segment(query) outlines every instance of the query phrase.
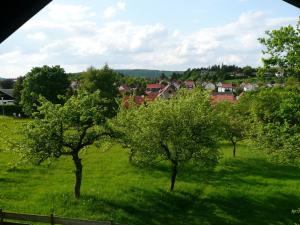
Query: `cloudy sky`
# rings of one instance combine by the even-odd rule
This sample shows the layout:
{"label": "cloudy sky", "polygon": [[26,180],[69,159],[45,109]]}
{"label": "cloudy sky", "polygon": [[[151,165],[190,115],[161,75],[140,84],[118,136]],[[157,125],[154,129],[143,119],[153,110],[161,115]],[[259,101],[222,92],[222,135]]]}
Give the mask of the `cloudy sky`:
{"label": "cloudy sky", "polygon": [[15,77],[23,75],[35,66],[48,65],[60,65],[65,68],[67,72],[76,72],[84,70],[90,66],[101,67],[106,62],[114,69],[139,68],[173,70],[185,70],[189,68],[205,66],[216,64],[230,64],[259,66],[262,47],[256,39],[264,35],[264,31],[277,28],[290,24],[295,25],[300,12],[297,8],[286,3],[281,0],[212,0],[208,1],[200,0],[71,0],[54,0],[21,28],[0,44],[0,77]]}

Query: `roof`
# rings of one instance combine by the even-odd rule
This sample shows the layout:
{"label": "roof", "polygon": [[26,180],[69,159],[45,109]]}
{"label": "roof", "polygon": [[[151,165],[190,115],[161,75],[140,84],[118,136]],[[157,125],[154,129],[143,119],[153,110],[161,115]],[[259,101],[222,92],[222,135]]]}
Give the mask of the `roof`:
{"label": "roof", "polygon": [[13,89],[0,89],[0,93],[1,92],[11,97],[15,97],[13,95]]}
{"label": "roof", "polygon": [[215,103],[222,101],[236,102],[236,97],[231,93],[213,93],[211,97],[212,98],[212,102]]}
{"label": "roof", "polygon": [[151,88],[159,88],[159,89],[163,88],[163,85],[161,84],[149,84],[148,83],[147,88],[153,89]]}
{"label": "roof", "polygon": [[230,82],[230,84],[226,83],[222,83],[222,88],[233,88],[233,86]]}
{"label": "roof", "polygon": [[126,85],[120,85],[118,88],[119,91],[126,91],[124,92],[129,91],[129,87]]}
{"label": "roof", "polygon": [[126,96],[123,98],[124,106],[127,108],[129,108],[129,99],[132,99],[135,104],[140,105],[141,105],[149,101],[154,101],[157,96],[157,94],[150,94],[152,95],[145,96],[141,95],[143,96]]}
{"label": "roof", "polygon": [[194,85],[195,84],[194,81],[191,80],[187,80],[183,82],[187,85]]}

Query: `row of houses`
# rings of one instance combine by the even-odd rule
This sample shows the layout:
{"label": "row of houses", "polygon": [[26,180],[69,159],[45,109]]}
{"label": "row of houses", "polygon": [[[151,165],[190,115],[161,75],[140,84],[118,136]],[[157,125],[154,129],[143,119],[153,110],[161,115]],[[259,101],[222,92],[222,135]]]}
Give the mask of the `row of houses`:
{"label": "row of houses", "polygon": [[[179,81],[163,82],[152,84],[148,84],[145,91],[145,95],[134,96],[134,101],[139,105],[148,101],[152,101],[157,98],[168,99],[172,97],[176,91],[182,88],[192,89],[196,87],[196,86],[200,86],[204,89],[211,91],[212,102],[216,102],[225,101],[235,102],[245,92],[255,91],[259,88],[258,84],[252,83],[248,83],[244,82],[238,85],[237,84],[227,83],[218,82],[218,83],[207,82],[197,83],[191,80],[185,81]],[[126,85],[121,85],[118,90],[123,94],[131,91]],[[265,88],[270,88],[278,85],[282,86],[284,84],[265,84]],[[165,85],[162,83],[167,83]]]}
{"label": "row of houses", "polygon": [[[181,82],[175,81],[169,82],[165,85],[161,83],[149,84],[146,86],[145,95],[138,96],[134,96],[133,99],[136,104],[140,105],[146,102],[155,100],[157,98],[168,99],[172,97],[180,88],[192,89],[196,87],[196,83],[191,80]],[[232,102],[236,102],[235,91],[236,87],[232,84],[224,83],[219,83],[215,84],[208,82],[203,82],[201,85],[203,89],[210,90],[213,102],[217,102],[226,100]],[[119,88],[120,93],[125,94],[131,90],[125,85],[121,85]],[[254,90],[254,88],[248,84],[244,84],[244,90],[247,91]],[[128,96],[124,99],[126,100],[129,98]]]}

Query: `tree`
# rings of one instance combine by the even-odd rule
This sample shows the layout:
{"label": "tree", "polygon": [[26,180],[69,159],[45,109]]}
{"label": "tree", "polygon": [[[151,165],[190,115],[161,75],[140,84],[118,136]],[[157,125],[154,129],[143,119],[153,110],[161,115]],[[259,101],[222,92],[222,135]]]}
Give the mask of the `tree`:
{"label": "tree", "polygon": [[218,142],[218,122],[217,115],[214,115],[209,96],[207,92],[203,92],[198,89],[191,91],[181,90],[177,95],[167,101],[158,99],[145,105],[139,106],[135,106],[133,102],[128,108],[122,108],[113,124],[114,130],[121,135],[121,140],[132,149],[132,160],[141,165],[147,165],[159,160],[165,160],[169,162],[171,167],[171,181],[170,190],[173,191],[178,170],[180,166],[190,162],[194,163],[199,166],[215,166],[219,159]]}
{"label": "tree", "polygon": [[21,101],[21,92],[23,88],[23,82],[25,78],[26,77],[19,76],[21,77],[18,77],[13,87],[13,92],[15,104],[19,106]]}
{"label": "tree", "polygon": [[102,69],[97,69],[93,67],[88,68],[87,71],[83,72],[82,75],[82,83],[81,88],[91,93],[95,92],[96,90],[100,90],[101,97],[106,98],[107,100],[108,113],[109,113],[111,117],[115,115],[117,111],[118,106],[117,99],[118,94],[117,85],[119,78],[118,74],[115,72],[106,64]]}
{"label": "tree", "polygon": [[105,113],[107,109],[104,107],[105,100],[100,97],[99,91],[92,94],[89,94],[85,92],[81,92],[77,95],[69,98],[64,105],[54,104],[44,98],[40,107],[38,107],[38,111],[35,115],[35,119],[29,123],[23,133],[24,137],[21,144],[22,155],[27,159],[38,164],[48,159],[55,158],[59,158],[62,156],[71,156],[75,166],[75,174],[76,178],[74,192],[76,198],[80,198],[80,190],[82,178],[82,163],[79,154],[83,149],[97,141],[101,141],[101,138],[108,134],[104,127],[106,120]]}
{"label": "tree", "polygon": [[14,80],[12,79],[4,79],[0,81],[0,87],[4,89],[12,89],[14,84]]}
{"label": "tree", "polygon": [[259,38],[260,43],[264,45],[267,49],[262,52],[266,55],[266,58],[262,58],[263,64],[263,68],[261,68],[259,72],[261,76],[265,76],[271,73],[271,74],[279,76],[292,76],[296,77],[300,80],[300,16],[296,28],[290,25],[279,29],[278,30],[266,31],[266,37]]}
{"label": "tree", "polygon": [[45,66],[42,67],[36,67],[32,69],[28,74],[27,72],[25,79],[23,83],[23,88],[21,92],[21,103],[24,112],[28,115],[30,115],[35,112],[37,107],[39,96],[42,96],[53,103],[63,103],[63,99],[58,96],[64,96],[66,93],[70,85],[70,83],[64,69],[59,66],[51,66],[53,67]]}
{"label": "tree", "polygon": [[253,76],[254,72],[255,74],[255,69],[250,66],[246,66],[242,68],[242,70],[244,74],[246,77],[250,77]]}
{"label": "tree", "polygon": [[223,132],[222,133],[225,139],[230,141],[232,143],[233,149],[233,157],[237,156],[236,155],[236,148],[237,142],[241,141],[242,140],[246,137],[246,133],[247,119],[243,116],[242,107],[237,103],[233,103],[226,101],[224,101],[217,104],[216,107],[217,112],[220,116],[222,123]]}
{"label": "tree", "polygon": [[300,158],[300,93],[299,89],[283,88],[273,88],[271,89],[265,89],[255,94],[250,107],[253,123],[253,127],[251,130],[251,136],[259,148],[266,150],[279,161],[284,162],[293,162]]}
{"label": "tree", "polygon": [[163,72],[159,75],[159,79],[162,80],[168,80],[168,76]]}

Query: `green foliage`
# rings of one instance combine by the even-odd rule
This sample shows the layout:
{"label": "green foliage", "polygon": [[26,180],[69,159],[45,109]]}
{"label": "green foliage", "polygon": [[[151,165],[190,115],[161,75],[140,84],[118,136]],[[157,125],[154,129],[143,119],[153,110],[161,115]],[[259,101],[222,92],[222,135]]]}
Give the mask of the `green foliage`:
{"label": "green foliage", "polygon": [[51,67],[47,66],[37,67],[33,68],[30,72],[26,74],[26,78],[23,82],[23,88],[21,92],[21,103],[23,110],[27,115],[31,115],[32,113],[36,111],[37,106],[39,97],[41,96],[53,103],[63,103],[63,99],[59,97],[65,95],[69,87],[69,83],[68,78],[63,68],[59,66],[55,66]]}
{"label": "green foliage", "polygon": [[260,73],[263,78],[269,74],[274,76],[276,72],[281,73],[285,76],[293,76],[300,80],[300,16],[296,27],[290,26],[282,27],[278,30],[266,31],[266,37],[261,38],[259,39],[260,43],[264,45],[266,49],[263,52],[267,57],[262,59],[264,66],[260,69]]}
{"label": "green foliage", "polygon": [[80,194],[80,190],[82,169],[81,160],[79,157],[79,152],[83,149],[97,141],[100,141],[100,137],[105,136],[105,131],[103,127],[106,120],[105,114],[107,110],[105,106],[105,100],[100,97],[99,91],[92,94],[81,92],[67,100],[64,105],[54,104],[45,99],[41,99],[42,103],[35,114],[35,119],[29,123],[23,131],[24,137],[21,143],[19,150],[24,158],[38,164],[48,159],[58,158],[64,155],[72,157],[76,168],[75,175],[76,173],[75,197],[79,198]]}
{"label": "green foliage", "polygon": [[7,89],[12,89],[14,84],[14,83],[13,79],[2,79],[4,80],[0,80],[0,88]]}
{"label": "green foliage", "polygon": [[157,70],[139,69],[116,69],[118,70],[113,70],[115,71],[129,77],[149,78],[152,79],[157,78],[163,73],[168,77],[170,77],[174,72],[177,73],[181,74],[183,72],[179,71],[163,71]]}
{"label": "green foliage", "polygon": [[[295,210],[292,210],[292,214],[300,215],[300,208],[299,208]],[[294,225],[299,225],[299,223],[295,223]],[[300,223],[300,218],[299,221]]]}
{"label": "green foliage", "polygon": [[145,78],[135,77],[125,76],[121,78],[121,84],[125,84],[129,87],[134,89],[134,93],[130,93],[136,95],[141,95],[145,94],[146,86],[149,81],[148,82]]}
{"label": "green foliage", "polygon": [[25,77],[19,76],[21,77],[18,77],[13,87],[13,89],[14,101],[16,105],[21,106],[20,104],[21,100],[21,92],[23,89],[23,84]]}
{"label": "green foliage", "polygon": [[108,67],[108,65],[105,65],[102,69],[98,69],[91,67],[86,70],[88,71],[83,72],[82,75],[82,83],[81,88],[91,93],[96,92],[94,91],[99,90],[102,98],[106,98],[107,99],[106,106],[108,109],[107,114],[109,115],[106,115],[111,117],[115,115],[117,111],[118,106],[117,101],[116,99],[118,94],[117,85],[119,81],[120,78],[118,74]]}
{"label": "green foliage", "polygon": [[227,140],[232,143],[233,147],[233,155],[235,158],[236,152],[236,143],[242,140],[246,137],[246,130],[249,122],[245,116],[245,112],[243,112],[244,108],[242,104],[236,103],[232,103],[227,101],[223,101],[218,103],[215,108],[221,120],[222,127],[223,129],[221,133],[224,137],[226,141]]}
{"label": "green foliage", "polygon": [[178,167],[190,161],[199,166],[214,166],[218,162],[219,154],[217,143],[218,118],[213,112],[208,93],[196,89],[192,91],[183,90],[174,97],[168,100],[157,100],[146,105],[138,107],[133,104],[129,106],[129,109],[123,108],[116,118],[115,128],[121,135],[122,141],[131,148],[132,153],[131,157],[133,161],[139,164],[150,164],[158,160],[167,160],[172,165],[171,190],[173,190]]}
{"label": "green foliage", "polygon": [[242,71],[246,77],[250,77],[254,75],[252,74],[255,74],[256,70],[250,66],[246,66],[242,68]]}
{"label": "green foliage", "polygon": [[234,79],[240,78],[240,75],[242,75],[243,79],[255,76],[255,69],[249,66],[247,66],[243,68],[233,65],[225,65],[221,64],[223,65],[214,65],[210,67],[204,68],[195,68],[186,70],[183,74],[175,74],[171,77],[182,80],[194,80],[194,81],[198,80],[202,82],[202,81],[217,82]]}
{"label": "green foliage", "polygon": [[260,148],[265,149],[277,159],[282,162],[293,162],[300,158],[300,94],[299,90],[284,88],[273,88],[271,89],[266,89],[262,90],[255,95],[250,107],[252,115],[253,121],[252,137]]}

